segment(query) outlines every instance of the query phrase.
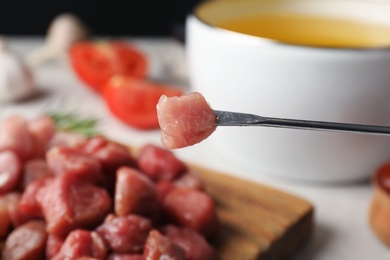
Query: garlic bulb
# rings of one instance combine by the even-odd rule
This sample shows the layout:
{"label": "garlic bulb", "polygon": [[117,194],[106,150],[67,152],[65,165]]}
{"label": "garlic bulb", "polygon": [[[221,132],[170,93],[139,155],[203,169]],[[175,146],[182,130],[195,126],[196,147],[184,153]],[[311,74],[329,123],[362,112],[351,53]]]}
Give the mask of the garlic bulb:
{"label": "garlic bulb", "polygon": [[69,48],[74,42],[82,40],[87,38],[88,34],[86,27],[83,24],[77,17],[71,14],[61,14],[55,18],[49,28],[47,36],[44,44],[40,47],[34,50],[27,54],[26,59],[27,63],[32,66],[40,65],[40,64],[50,60],[61,58],[64,56]]}
{"label": "garlic bulb", "polygon": [[25,98],[34,92],[36,88],[35,87],[31,73],[20,58],[14,53],[9,50],[6,45],[4,41],[0,39],[0,102],[7,102],[16,101]]}

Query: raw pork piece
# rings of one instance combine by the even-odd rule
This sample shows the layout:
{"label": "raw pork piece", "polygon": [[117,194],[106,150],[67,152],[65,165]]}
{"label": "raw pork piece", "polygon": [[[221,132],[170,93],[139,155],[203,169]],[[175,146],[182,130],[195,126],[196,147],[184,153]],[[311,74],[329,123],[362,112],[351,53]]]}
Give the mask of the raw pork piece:
{"label": "raw pork piece", "polygon": [[103,179],[103,176],[101,172],[101,166],[99,161],[91,156],[86,154],[81,151],[74,148],[68,147],[53,147],[46,153],[47,164],[50,170],[56,175],[71,175],[81,180],[94,183],[101,183]]}
{"label": "raw pork piece", "polygon": [[37,194],[41,188],[42,188],[52,182],[53,177],[48,177],[44,178],[38,179],[29,184],[25,190],[23,192],[19,202],[19,209],[24,213],[35,217],[42,218],[43,218],[43,215],[42,210],[38,202],[37,201]]}
{"label": "raw pork piece", "polygon": [[144,255],[132,254],[125,254],[111,253],[107,259],[108,260],[145,260],[143,256]]}
{"label": "raw pork piece", "polygon": [[87,141],[87,137],[84,136],[80,134],[73,132],[61,131],[57,131],[54,135],[49,144],[49,147],[53,147],[57,146],[64,147],[71,147],[76,148],[82,145]]}
{"label": "raw pork piece", "polygon": [[169,239],[156,230],[152,230],[149,234],[145,245],[144,256],[145,260],[160,260],[164,259],[171,260],[186,260],[184,251],[182,248],[175,244]]}
{"label": "raw pork piece", "polygon": [[45,223],[42,221],[38,221],[32,220],[20,226],[13,230],[7,238],[5,243],[5,247],[2,254],[2,260],[31,260],[44,259],[45,251],[45,246],[47,238],[47,234],[45,230]]}
{"label": "raw pork piece", "polygon": [[181,226],[186,226],[196,231],[205,236],[210,236],[216,233],[219,228],[219,222],[216,213],[214,203],[208,194],[202,191],[191,189],[175,188],[165,196],[163,203],[163,210],[170,221]]}
{"label": "raw pork piece", "polygon": [[162,204],[165,198],[170,192],[176,188],[175,184],[173,182],[169,181],[161,181],[157,183],[156,182],[157,198],[159,205],[163,205]]}
{"label": "raw pork piece", "polygon": [[47,162],[43,159],[34,159],[27,161],[24,165],[24,172],[23,176],[22,183],[21,182],[22,189],[26,189],[30,183],[34,182],[36,180],[44,178],[51,176],[53,176],[53,174],[48,167]]}
{"label": "raw pork piece", "polygon": [[48,148],[49,144],[55,133],[55,126],[53,121],[50,117],[46,116],[40,116],[29,121],[28,122],[28,128],[32,136],[34,144],[34,154],[33,158],[43,158]]}
{"label": "raw pork piece", "polygon": [[28,128],[31,133],[42,142],[45,147],[47,148],[49,144],[55,133],[55,125],[53,121],[50,117],[46,116],[40,116],[38,117],[33,119],[29,121],[28,122]]}
{"label": "raw pork piece", "polygon": [[20,116],[15,115],[6,118],[0,125],[0,151],[8,150],[12,151],[22,160],[26,160],[35,157],[34,153],[35,151],[35,141],[33,136],[29,130],[26,120]]}
{"label": "raw pork piece", "polygon": [[11,227],[11,221],[8,209],[8,200],[7,196],[3,195],[1,196],[0,197],[0,239],[1,241],[3,237],[7,235]]}
{"label": "raw pork piece", "polygon": [[107,249],[102,238],[95,232],[91,232],[86,230],[76,229],[71,232],[66,238],[59,252],[52,260],[64,260],[79,259],[83,257],[90,257],[98,259],[105,259],[107,253]]}
{"label": "raw pork piece", "polygon": [[138,165],[142,172],[149,176],[153,181],[157,182],[163,180],[171,180],[175,179],[181,175],[186,169],[185,164],[180,160],[170,151],[162,148],[155,145],[150,144],[142,147],[139,154],[137,159]]}
{"label": "raw pork piece", "polygon": [[152,229],[152,225],[149,219],[140,216],[134,215],[129,215],[125,217],[117,217],[112,214],[107,217],[105,222],[100,226],[96,230],[98,234],[102,237],[109,246],[109,248],[115,252],[120,253],[126,253],[130,254],[141,253],[143,252],[144,245],[149,233]]}
{"label": "raw pork piece", "polygon": [[135,159],[132,156],[129,148],[121,144],[108,140],[104,137],[100,136],[96,136],[87,140],[80,148],[87,154],[98,160],[101,164],[104,181],[103,182],[104,186],[112,193],[114,192],[115,183],[116,179],[116,172],[121,166],[135,167],[136,165]]}
{"label": "raw pork piece", "polygon": [[0,194],[4,194],[14,189],[18,184],[22,176],[21,171],[22,166],[20,161],[16,154],[14,152],[10,151],[2,151],[4,152],[0,152]]}
{"label": "raw pork piece", "polygon": [[179,188],[187,188],[200,190],[204,190],[205,185],[201,177],[196,171],[191,169],[192,170],[189,170],[183,174],[177,179],[174,181],[174,185]]}
{"label": "raw pork piece", "polygon": [[60,175],[55,177],[52,181],[40,189],[36,196],[37,201],[41,208],[47,225],[47,229],[48,233],[63,236],[67,234],[72,230],[76,228],[92,228],[101,223],[109,212],[111,208],[111,199],[105,190],[92,184],[78,180],[71,176],[67,175]]}
{"label": "raw pork piece", "polygon": [[183,248],[185,252],[186,256],[185,260],[211,260],[216,259],[216,254],[215,250],[207,241],[204,237],[197,232],[189,228],[185,227],[178,227],[173,225],[169,225],[162,228],[162,233],[173,242]]}
{"label": "raw pork piece", "polygon": [[7,200],[8,206],[8,211],[11,222],[13,227],[16,227],[21,225],[35,218],[36,217],[32,216],[25,212],[20,209],[19,204],[21,200],[21,194],[18,192],[12,192],[5,195],[4,195]]}
{"label": "raw pork piece", "polygon": [[144,174],[136,169],[127,167],[121,167],[118,171],[114,198],[115,202],[115,213],[119,216],[126,216],[132,214],[136,214],[150,217],[152,218],[154,213],[157,211],[157,192],[154,183]]}
{"label": "raw pork piece", "polygon": [[190,146],[200,142],[208,137],[216,130],[216,126],[214,124],[216,120],[216,116],[214,112],[202,95],[199,93],[196,92],[178,97],[169,97],[162,95],[158,103],[157,108],[158,118],[161,130],[161,141],[164,147],[170,149],[180,148]]}
{"label": "raw pork piece", "polygon": [[64,242],[66,237],[49,234],[48,235],[46,246],[46,258],[48,259],[52,259],[60,250]]}
{"label": "raw pork piece", "polygon": [[42,117],[29,121],[26,120],[17,114],[6,118],[0,125],[0,151],[11,150],[23,161],[35,158],[43,158],[48,145],[54,133],[54,125],[50,118]]}

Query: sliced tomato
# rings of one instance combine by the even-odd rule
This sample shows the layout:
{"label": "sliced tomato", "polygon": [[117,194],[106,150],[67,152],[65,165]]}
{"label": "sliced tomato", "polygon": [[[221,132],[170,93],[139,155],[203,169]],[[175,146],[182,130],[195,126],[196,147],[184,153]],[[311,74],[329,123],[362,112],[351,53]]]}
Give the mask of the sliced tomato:
{"label": "sliced tomato", "polygon": [[107,105],[112,114],[125,123],[131,126],[141,129],[154,129],[159,127],[156,106],[159,100],[162,95],[170,96],[179,96],[183,94],[182,90],[176,87],[133,77],[130,76],[116,75],[103,87],[102,94]]}
{"label": "sliced tomato", "polygon": [[126,42],[117,41],[105,42],[99,42],[87,41],[83,42],[75,43],[70,49],[69,55],[72,66],[75,72],[82,81],[93,90],[100,92],[101,88],[113,75],[120,74],[143,78],[147,73],[147,60],[144,54],[132,45]]}
{"label": "sliced tomato", "polygon": [[387,162],[378,169],[377,176],[378,179],[377,180],[380,186],[382,186],[382,188],[390,194],[390,162]]}

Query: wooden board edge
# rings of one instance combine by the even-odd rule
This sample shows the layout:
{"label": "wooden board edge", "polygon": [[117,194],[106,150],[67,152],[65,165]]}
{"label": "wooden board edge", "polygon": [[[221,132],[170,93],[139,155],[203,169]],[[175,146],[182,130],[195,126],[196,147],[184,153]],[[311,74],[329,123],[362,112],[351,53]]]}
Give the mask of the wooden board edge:
{"label": "wooden board edge", "polygon": [[260,255],[255,259],[262,260],[276,260],[289,258],[299,251],[308,241],[312,236],[315,225],[315,214],[314,206],[307,200],[297,195],[284,191],[278,189],[261,183],[255,182],[242,178],[230,175],[196,165],[191,164],[187,164],[189,168],[195,169],[202,177],[207,180],[206,171],[207,175],[210,174],[222,176],[232,181],[236,180],[242,182],[246,182],[252,185],[256,185],[262,188],[273,191],[300,201],[305,204],[305,211],[301,217],[296,223],[292,223],[281,236],[277,238],[265,252],[260,252]]}

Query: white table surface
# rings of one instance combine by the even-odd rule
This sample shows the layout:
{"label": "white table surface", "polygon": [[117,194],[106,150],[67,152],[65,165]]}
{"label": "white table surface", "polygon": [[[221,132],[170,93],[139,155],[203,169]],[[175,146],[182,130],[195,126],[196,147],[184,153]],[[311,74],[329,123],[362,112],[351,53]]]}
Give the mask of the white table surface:
{"label": "white table surface", "polygon": [[[372,188],[369,182],[358,183],[345,185],[322,185],[289,181],[262,174],[218,153],[211,143],[212,136],[203,142],[192,147],[176,150],[177,156],[186,161],[203,165],[209,168],[221,171],[237,176],[266,184],[297,195],[310,201],[315,207],[315,228],[313,236],[307,244],[297,253],[293,259],[355,259],[390,259],[390,248],[385,247],[376,237],[370,228],[368,220],[369,207],[372,194]],[[48,107],[55,107],[61,100],[68,108],[77,108],[80,112],[101,118],[101,131],[111,138],[132,145],[141,145],[147,143],[159,143],[160,131],[138,131],[125,126],[117,120],[110,116],[101,99],[83,86],[65,63],[50,63],[33,70],[37,85],[44,94],[34,99],[22,103],[5,105],[0,108],[0,114],[1,118],[16,112],[30,117],[46,111]],[[150,77],[166,81],[179,83],[189,89],[185,76],[185,65],[184,46],[170,39],[137,39],[129,39],[147,54],[151,65]],[[42,44],[43,39],[31,38],[12,38],[8,39],[11,48],[21,55]]]}

